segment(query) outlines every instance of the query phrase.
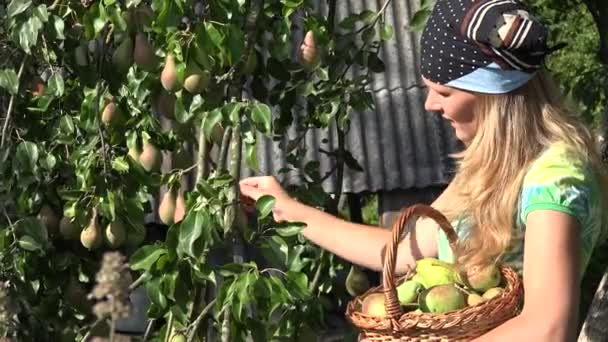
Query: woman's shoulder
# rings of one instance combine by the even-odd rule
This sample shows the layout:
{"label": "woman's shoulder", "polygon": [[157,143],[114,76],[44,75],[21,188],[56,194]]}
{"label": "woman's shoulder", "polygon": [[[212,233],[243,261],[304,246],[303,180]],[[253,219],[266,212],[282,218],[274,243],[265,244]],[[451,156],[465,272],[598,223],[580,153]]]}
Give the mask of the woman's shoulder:
{"label": "woman's shoulder", "polygon": [[524,178],[523,183],[524,186],[531,185],[555,184],[568,180],[573,181],[594,183],[594,179],[590,164],[586,156],[562,143],[555,143],[546,149],[531,165]]}

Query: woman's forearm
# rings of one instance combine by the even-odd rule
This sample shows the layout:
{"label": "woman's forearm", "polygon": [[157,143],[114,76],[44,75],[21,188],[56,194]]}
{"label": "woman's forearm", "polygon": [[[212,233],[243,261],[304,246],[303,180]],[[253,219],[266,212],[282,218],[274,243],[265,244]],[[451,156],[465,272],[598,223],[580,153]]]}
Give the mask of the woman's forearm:
{"label": "woman's forearm", "polygon": [[[373,270],[382,270],[382,254],[384,248],[391,238],[392,232],[388,229],[352,223],[343,220],[317,209],[298,203],[293,203],[294,208],[290,208],[291,216],[290,221],[304,222],[307,226],[303,231],[304,236],[315,244],[351,262]],[[415,259],[433,253],[429,251],[428,242],[423,247],[419,242],[411,243],[417,234],[405,239],[408,243],[402,243],[398,249],[397,273],[404,272],[408,266],[414,265]],[[424,241],[436,238],[434,234],[423,234],[427,237]],[[417,251],[412,254],[412,250]]]}
{"label": "woman's forearm", "polygon": [[487,333],[476,339],[472,342],[499,342],[524,341],[547,342],[560,342],[573,341],[576,339],[575,334],[575,326],[574,330],[566,324],[556,324],[560,319],[550,319],[541,315],[526,315],[522,313]]}

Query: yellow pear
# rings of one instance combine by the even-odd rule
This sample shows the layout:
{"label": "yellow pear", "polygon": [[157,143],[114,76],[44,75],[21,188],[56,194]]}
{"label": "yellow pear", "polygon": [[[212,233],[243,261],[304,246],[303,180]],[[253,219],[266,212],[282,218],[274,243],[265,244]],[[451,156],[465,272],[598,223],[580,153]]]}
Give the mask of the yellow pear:
{"label": "yellow pear", "polygon": [[500,295],[504,292],[504,289],[499,287],[494,287],[485,291],[482,296],[483,298],[488,299],[488,300]]}
{"label": "yellow pear", "polygon": [[106,125],[116,125],[122,122],[123,117],[122,112],[114,101],[110,101],[105,107],[102,113],[101,121]]}
{"label": "yellow pear", "polygon": [[435,286],[422,292],[419,296],[419,305],[423,312],[443,313],[460,309],[466,306],[465,298],[462,292],[452,284],[445,284],[441,285]]}
{"label": "yellow pear", "polygon": [[185,73],[186,74],[183,86],[189,93],[194,94],[198,94],[204,91],[209,86],[211,78],[209,72],[201,70],[196,64],[191,63],[188,67]]}
{"label": "yellow pear", "polygon": [[88,225],[82,231],[80,235],[80,240],[82,245],[87,249],[92,250],[98,248],[101,244],[103,240],[100,227],[97,221],[97,214],[94,209],[92,217]]}
{"label": "yellow pear", "polygon": [[470,293],[467,297],[467,305],[470,306],[474,306],[486,301],[486,298],[484,298],[478,294],[474,293]]}
{"label": "yellow pear", "polygon": [[398,299],[401,305],[412,303],[416,303],[418,295],[424,288],[419,282],[410,279],[410,280],[405,281],[396,288]]}
{"label": "yellow pear", "polygon": [[142,166],[146,171],[151,172],[159,172],[162,162],[162,155],[155,145],[148,141],[149,140],[144,140],[142,151],[139,157],[139,161]]}
{"label": "yellow pear", "polygon": [[179,89],[179,84],[177,80],[177,76],[174,56],[170,53],[168,53],[165,60],[165,64],[161,73],[160,77],[161,83],[163,87],[166,91],[173,92]]}
{"label": "yellow pear", "polygon": [[174,221],[176,210],[176,204],[177,190],[171,189],[164,194],[160,203],[158,210],[160,221],[167,225],[170,225],[174,223]]}
{"label": "yellow pear", "polygon": [[134,52],[133,53],[134,62],[140,67],[148,72],[152,72],[156,70],[157,64],[156,56],[154,52],[154,49],[146,37],[143,33],[140,33],[135,36]]}
{"label": "yellow pear", "polygon": [[373,293],[368,295],[363,299],[362,306],[362,313],[371,316],[379,317],[383,317],[387,315],[385,307],[385,297],[383,293]]}
{"label": "yellow pear", "polygon": [[126,228],[124,223],[120,219],[116,219],[115,221],[107,225],[104,236],[106,242],[109,247],[113,248],[117,248],[121,246],[125,242],[126,238]]}
{"label": "yellow pear", "polygon": [[417,275],[421,278],[422,282],[426,288],[430,288],[434,286],[448,284],[456,283],[458,278],[454,265],[446,262],[441,261],[435,258],[424,258],[416,261],[416,269]]}
{"label": "yellow pear", "polygon": [[472,289],[478,292],[482,293],[491,288],[495,287],[499,285],[501,281],[501,274],[499,269],[496,264],[491,264],[484,267],[475,267],[467,270],[465,284]]}
{"label": "yellow pear", "polygon": [[186,205],[184,196],[182,192],[178,192],[176,199],[175,209],[173,222],[178,222],[182,221],[185,215]]}

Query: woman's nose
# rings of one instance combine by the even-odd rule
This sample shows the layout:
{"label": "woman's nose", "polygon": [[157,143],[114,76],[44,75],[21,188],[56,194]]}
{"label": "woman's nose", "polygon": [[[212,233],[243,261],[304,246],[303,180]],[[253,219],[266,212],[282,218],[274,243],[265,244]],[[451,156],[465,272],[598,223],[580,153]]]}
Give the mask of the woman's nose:
{"label": "woman's nose", "polygon": [[436,96],[434,96],[433,92],[429,91],[426,98],[424,106],[425,106],[425,110],[429,112],[440,112],[441,110],[441,106]]}

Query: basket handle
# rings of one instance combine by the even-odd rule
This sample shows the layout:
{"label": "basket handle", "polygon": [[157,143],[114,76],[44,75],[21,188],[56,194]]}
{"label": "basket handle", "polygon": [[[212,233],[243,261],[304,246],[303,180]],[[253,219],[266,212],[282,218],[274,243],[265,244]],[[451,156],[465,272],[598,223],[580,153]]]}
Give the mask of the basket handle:
{"label": "basket handle", "polygon": [[458,238],[455,231],[445,216],[437,210],[428,205],[420,204],[416,204],[403,209],[399,217],[392,226],[392,240],[387,244],[386,253],[384,257],[383,276],[383,286],[385,298],[385,307],[393,329],[399,329],[399,319],[403,313],[398,300],[394,279],[395,267],[398,245],[404,239],[407,234],[408,221],[413,217],[427,217],[433,219],[445,233],[453,251]]}

